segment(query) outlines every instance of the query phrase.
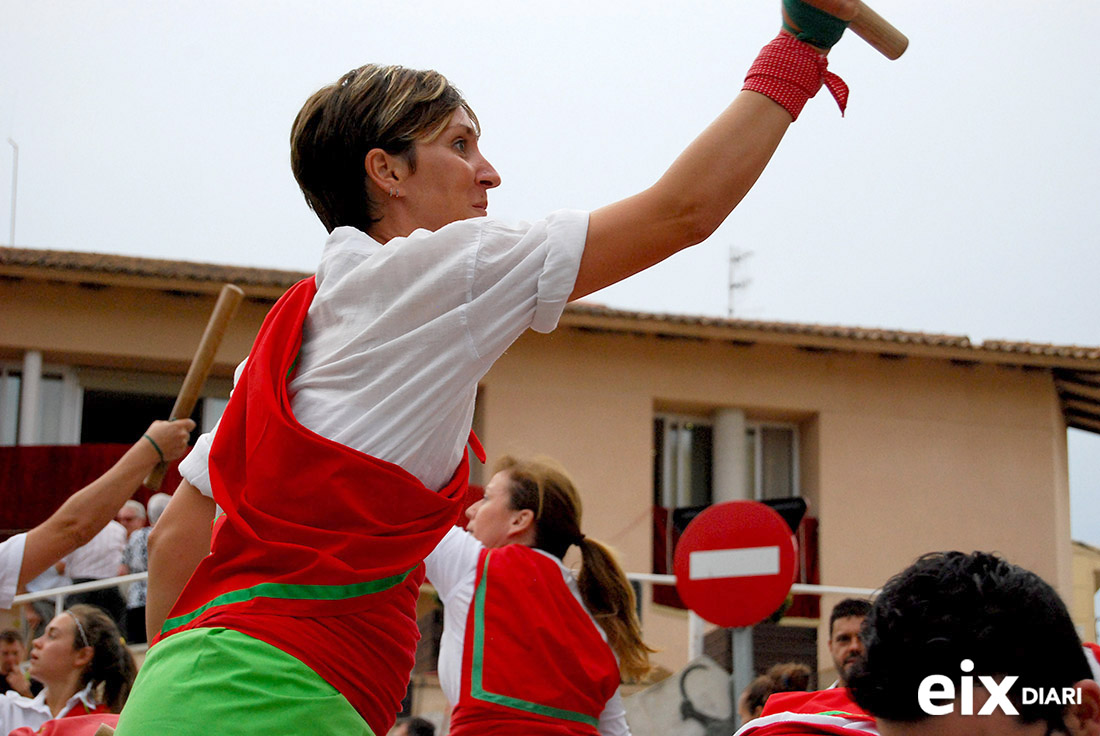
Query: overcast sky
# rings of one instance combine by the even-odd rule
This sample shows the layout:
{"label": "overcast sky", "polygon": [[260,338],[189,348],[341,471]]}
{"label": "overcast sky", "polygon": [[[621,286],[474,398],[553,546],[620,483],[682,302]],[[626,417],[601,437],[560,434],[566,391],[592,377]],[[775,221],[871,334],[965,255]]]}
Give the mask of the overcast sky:
{"label": "overcast sky", "polygon": [[[644,0],[326,1],[0,0],[0,138],[15,140],[19,150],[15,245],[22,247],[100,252],[312,271],[326,233],[304,204],[289,171],[287,138],[293,117],[308,94],[352,68],[370,61],[439,69],[464,91],[483,124],[482,148],[504,179],[490,197],[491,216],[529,221],[561,207],[591,209],[637,192],[654,181],[689,141],[732,100],[755,53],[779,27],[777,0]],[[1100,4],[1094,0],[876,0],[872,6],[908,34],[912,48],[892,63],[852,35],[832,52],[831,66],[853,90],[845,119],[825,92],[811,102],[756,187],[712,240],[594,297],[612,306],[658,312],[725,315],[729,305],[729,253],[747,253],[736,276],[735,315],[740,317],[898,329],[1060,344],[1100,345],[1095,280],[1100,267],[1100,144],[1095,53]],[[1074,537],[1100,546],[1100,437],[1070,431]],[[13,147],[0,140],[0,242],[9,242]]]}

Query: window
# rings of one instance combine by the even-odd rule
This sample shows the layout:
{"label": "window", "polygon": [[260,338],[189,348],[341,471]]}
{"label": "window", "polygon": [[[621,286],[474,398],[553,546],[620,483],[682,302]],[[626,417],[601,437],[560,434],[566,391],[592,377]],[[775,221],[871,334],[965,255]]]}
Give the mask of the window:
{"label": "window", "polygon": [[[108,390],[90,389],[85,391],[83,406],[83,419],[81,423],[81,442],[85,444],[94,443],[109,443],[130,444],[140,437],[153,419],[169,417],[176,399],[172,396],[120,390]],[[202,401],[193,417],[201,427],[202,421]]]}
{"label": "window", "polygon": [[[81,390],[71,370],[66,367],[44,366],[38,388],[38,411],[34,421],[33,440],[27,444],[48,445],[60,445],[77,444],[79,439],[77,431],[80,413]],[[0,446],[13,446],[19,444],[20,428],[26,421],[21,412],[21,400],[23,388],[22,368],[11,364],[0,364]]]}
{"label": "window", "polygon": [[667,415],[658,417],[655,421],[655,476],[654,481],[655,505],[667,508],[678,508],[711,504],[711,479],[713,432],[711,424],[707,418]]}
{"label": "window", "polygon": [[795,427],[791,425],[764,423],[746,423],[746,456],[747,488],[752,489],[755,500],[788,498],[800,496],[797,478],[798,437]]}
{"label": "window", "polygon": [[[45,365],[42,369],[37,398],[38,409],[30,444],[49,445],[74,445],[82,443],[111,443],[130,444],[140,437],[152,420],[170,416],[181,381],[177,376],[99,368]],[[25,387],[22,365],[0,363],[0,446],[20,445],[20,430],[25,421],[22,412],[21,400]],[[224,409],[230,384],[229,379],[209,378],[203,388],[204,398],[200,399],[192,415],[198,425],[194,436],[213,427]]]}
{"label": "window", "polygon": [[0,365],[0,446],[11,446],[16,444],[18,434],[19,412],[19,402],[21,383],[21,374]]}
{"label": "window", "polygon": [[[706,416],[663,414],[656,417],[654,423],[654,505],[671,509],[707,505],[713,502],[712,485],[712,468],[715,449],[712,420]],[[796,425],[788,423],[745,421],[746,437],[744,467],[746,492],[756,500],[796,497],[800,495],[798,480],[798,437]]]}

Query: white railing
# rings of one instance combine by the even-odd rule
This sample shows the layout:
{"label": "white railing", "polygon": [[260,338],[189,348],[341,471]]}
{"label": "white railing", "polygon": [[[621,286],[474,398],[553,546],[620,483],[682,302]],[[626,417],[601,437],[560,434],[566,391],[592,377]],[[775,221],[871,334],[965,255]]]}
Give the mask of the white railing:
{"label": "white railing", "polygon": [[[41,600],[53,600],[58,611],[64,609],[64,600],[67,595],[145,580],[149,577],[146,571],[123,576],[86,582],[52,589],[18,595],[13,600],[13,605]],[[817,595],[833,594],[865,597],[870,598],[877,594],[879,590],[859,587],[794,584],[791,589],[791,593]],[[702,618],[693,612],[689,612],[688,649],[688,662],[702,654],[705,631],[705,624]],[[675,575],[643,573],[627,573],[628,579],[645,585],[662,584],[676,584]]]}
{"label": "white railing", "polygon": [[53,599],[58,611],[64,609],[64,600],[67,595],[110,587],[128,583],[147,580],[148,572],[139,572],[128,575],[85,582],[29,593],[21,594],[14,597],[13,606],[22,603]]}

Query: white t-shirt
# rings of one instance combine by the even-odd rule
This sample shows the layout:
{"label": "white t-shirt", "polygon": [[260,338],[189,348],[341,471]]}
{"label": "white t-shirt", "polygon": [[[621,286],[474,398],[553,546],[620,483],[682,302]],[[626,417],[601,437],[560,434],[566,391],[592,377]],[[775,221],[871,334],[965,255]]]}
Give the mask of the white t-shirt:
{"label": "white t-shirt", "polygon": [[[459,700],[461,686],[461,673],[467,618],[475,592],[478,561],[483,546],[473,535],[459,527],[453,527],[425,560],[427,578],[439,595],[444,607],[444,628],[441,640],[438,673],[441,689],[452,706]],[[620,692],[618,688],[612,698],[608,700],[600,717],[598,729],[601,736],[629,736],[630,732]],[[557,563],[564,581],[580,606],[586,611],[573,573],[554,556],[536,548],[536,551]],[[596,627],[606,642],[607,636],[597,622]]]}
{"label": "white t-shirt", "polygon": [[18,580],[21,569],[27,533],[21,533],[11,537],[0,544],[0,610],[11,609],[12,601],[17,592]]}
{"label": "white t-shirt", "polygon": [[[544,333],[554,329],[573,289],[587,233],[587,212],[561,211],[533,224],[506,225],[486,217],[459,221],[433,232],[421,229],[383,245],[353,227],[339,227],[329,235],[317,274],[318,291],[308,311],[297,371],[289,387],[294,416],[305,427],[325,437],[406,469],[434,491],[448,482],[463,455],[472,420],[477,384],[496,360],[528,327]],[[205,434],[181,465],[181,475],[204,494],[211,495],[206,459],[213,433]]]}
{"label": "white t-shirt", "polygon": [[[0,698],[0,733],[6,734],[10,731],[25,726],[36,730],[47,722],[55,718],[46,704],[46,690],[44,689],[34,698],[27,698],[10,689]],[[64,716],[78,703],[82,703],[89,712],[98,705],[92,697],[93,683],[89,683],[84,689],[71,697],[56,717],[60,718]]]}
{"label": "white t-shirt", "polygon": [[126,528],[118,522],[111,519],[91,540],[62,559],[65,563],[65,575],[73,579],[104,579],[117,576],[122,561],[127,539]]}

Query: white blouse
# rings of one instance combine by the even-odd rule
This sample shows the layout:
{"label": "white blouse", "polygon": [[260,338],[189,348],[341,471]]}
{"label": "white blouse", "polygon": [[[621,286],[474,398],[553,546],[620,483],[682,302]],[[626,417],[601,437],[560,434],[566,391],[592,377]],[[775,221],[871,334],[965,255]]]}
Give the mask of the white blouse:
{"label": "white blouse", "polygon": [[[55,719],[46,703],[46,690],[44,689],[35,698],[27,698],[10,689],[0,699],[0,733],[6,734],[12,730],[25,726],[36,730],[48,721]],[[92,695],[93,683],[89,683],[84,689],[71,696],[55,718],[62,718],[78,703],[82,703],[89,712],[98,706]]]}
{"label": "white blouse", "polygon": [[[534,224],[506,225],[487,217],[458,221],[433,232],[421,229],[383,245],[353,227],[339,227],[330,234],[317,273],[318,292],[308,311],[297,372],[289,387],[293,411],[300,424],[325,437],[406,469],[436,491],[448,482],[463,454],[472,421],[477,384],[500,355],[528,328],[547,333],[555,328],[573,289],[587,233],[588,213],[562,210]],[[206,461],[212,434],[207,433],[180,466],[183,477],[205,494],[211,495]]]}

